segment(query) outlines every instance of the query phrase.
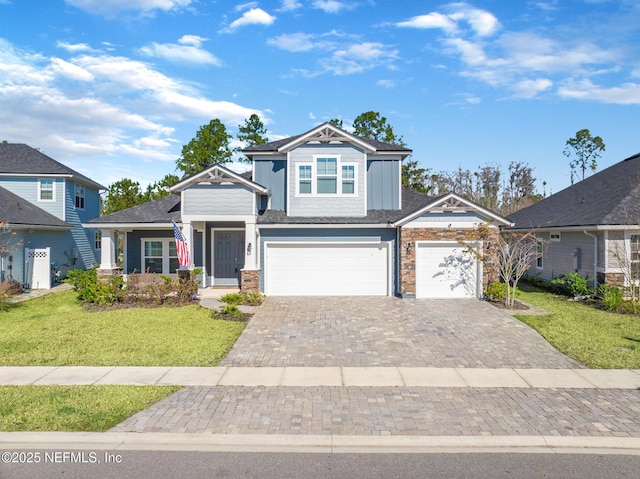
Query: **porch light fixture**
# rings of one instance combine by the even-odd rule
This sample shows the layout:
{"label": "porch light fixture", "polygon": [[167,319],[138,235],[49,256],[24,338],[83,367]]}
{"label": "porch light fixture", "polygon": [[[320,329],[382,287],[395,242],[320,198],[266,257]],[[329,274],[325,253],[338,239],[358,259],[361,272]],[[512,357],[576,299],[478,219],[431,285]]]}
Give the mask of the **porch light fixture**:
{"label": "porch light fixture", "polygon": [[247,256],[250,256],[252,251],[252,244],[250,241],[247,245]]}
{"label": "porch light fixture", "polygon": [[411,242],[408,242],[407,245],[407,253],[410,253],[412,251],[413,245]]}

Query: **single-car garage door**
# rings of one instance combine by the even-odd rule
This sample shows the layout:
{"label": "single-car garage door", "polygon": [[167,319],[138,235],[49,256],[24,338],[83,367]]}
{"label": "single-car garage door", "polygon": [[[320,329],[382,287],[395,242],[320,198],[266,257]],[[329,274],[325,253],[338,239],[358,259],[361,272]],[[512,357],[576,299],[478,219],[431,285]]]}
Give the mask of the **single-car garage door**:
{"label": "single-car garage door", "polygon": [[370,295],[385,296],[390,294],[390,249],[388,243],[364,244],[311,244],[265,243],[265,293],[269,295]]}
{"label": "single-car garage door", "polygon": [[416,261],[416,298],[469,298],[478,296],[479,263],[473,254],[467,250],[468,247],[456,243],[442,242],[425,242],[417,242]]}

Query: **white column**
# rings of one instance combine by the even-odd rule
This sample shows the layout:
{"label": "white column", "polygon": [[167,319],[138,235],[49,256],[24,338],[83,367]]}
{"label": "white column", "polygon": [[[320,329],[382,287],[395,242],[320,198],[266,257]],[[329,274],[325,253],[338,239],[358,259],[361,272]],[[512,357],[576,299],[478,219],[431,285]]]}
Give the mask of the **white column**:
{"label": "white column", "polygon": [[255,222],[245,222],[245,256],[244,269],[251,270],[258,270],[258,254],[257,243],[256,226]]}
{"label": "white column", "polygon": [[110,229],[101,229],[101,258],[100,269],[114,269],[117,267],[115,253],[115,244],[114,237],[115,231]]}
{"label": "white column", "polygon": [[194,249],[193,240],[194,236],[193,231],[193,226],[191,222],[183,222],[182,227],[182,234],[187,246],[189,254],[189,261],[190,259],[189,269],[194,269]]}

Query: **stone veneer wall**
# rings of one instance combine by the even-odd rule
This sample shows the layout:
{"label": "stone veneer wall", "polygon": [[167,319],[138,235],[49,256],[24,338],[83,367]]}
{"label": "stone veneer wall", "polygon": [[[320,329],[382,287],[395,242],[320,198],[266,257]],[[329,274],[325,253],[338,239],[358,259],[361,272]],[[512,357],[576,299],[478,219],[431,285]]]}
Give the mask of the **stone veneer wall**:
{"label": "stone veneer wall", "polygon": [[[416,294],[416,273],[415,269],[416,261],[416,241],[477,241],[477,237],[474,236],[474,230],[468,229],[459,229],[453,228],[449,229],[435,228],[402,228],[400,232],[400,291],[401,295],[407,295],[411,296]],[[497,267],[487,260],[483,264],[483,276],[482,280],[483,290],[489,283],[498,279]],[[483,243],[483,257],[488,258],[488,247],[491,242],[491,238],[499,235],[497,227],[494,233],[490,233],[490,236],[482,239]],[[409,252],[407,246],[410,241],[413,246]]]}
{"label": "stone veneer wall", "polygon": [[260,291],[260,270],[247,270],[243,269],[241,272],[241,282],[240,287],[241,291],[249,292],[250,291]]}

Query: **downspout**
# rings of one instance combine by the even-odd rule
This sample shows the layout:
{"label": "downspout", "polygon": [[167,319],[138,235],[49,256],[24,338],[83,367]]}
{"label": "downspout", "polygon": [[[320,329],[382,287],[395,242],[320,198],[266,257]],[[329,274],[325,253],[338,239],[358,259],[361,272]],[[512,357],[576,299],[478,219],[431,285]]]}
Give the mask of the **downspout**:
{"label": "downspout", "polygon": [[588,236],[593,238],[594,240],[594,289],[597,289],[598,285],[597,273],[598,255],[598,240],[597,236],[584,230],[583,233]]}

